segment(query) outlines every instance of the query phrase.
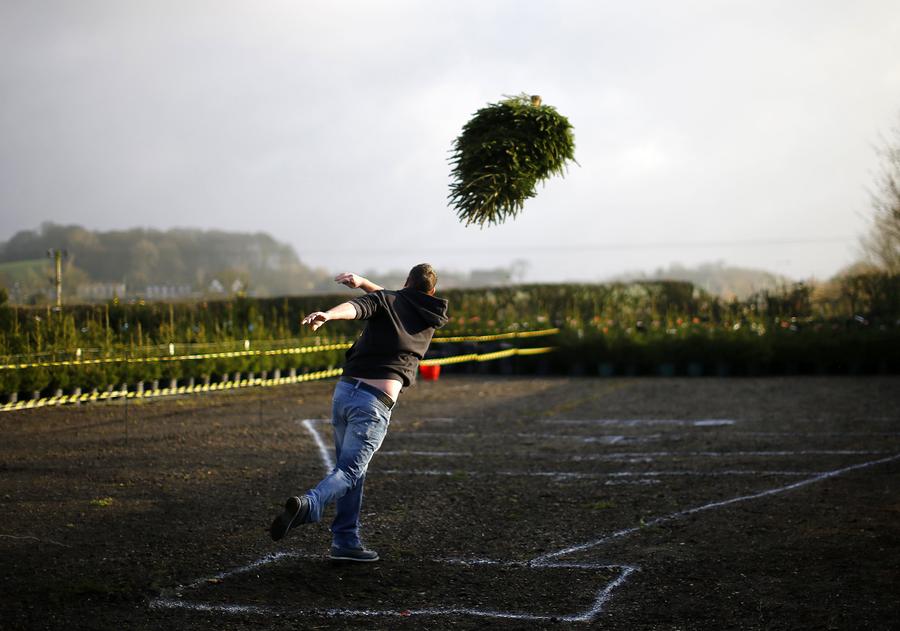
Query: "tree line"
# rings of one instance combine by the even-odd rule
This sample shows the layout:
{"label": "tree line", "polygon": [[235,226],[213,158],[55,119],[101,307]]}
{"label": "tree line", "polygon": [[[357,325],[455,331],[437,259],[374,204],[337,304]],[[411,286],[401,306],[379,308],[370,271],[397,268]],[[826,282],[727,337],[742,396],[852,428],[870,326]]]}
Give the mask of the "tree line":
{"label": "tree line", "polygon": [[48,249],[62,250],[67,253],[64,271],[66,294],[73,299],[78,297],[77,289],[86,284],[102,283],[124,285],[129,295],[141,295],[153,286],[188,287],[193,295],[242,292],[257,295],[283,295],[305,293],[330,288],[330,273],[304,264],[292,247],[262,232],[251,234],[180,228],[165,231],[145,228],[116,231],[91,231],[80,226],[45,223],[37,230],[20,231],[0,246],[0,284],[5,286],[12,299],[19,303],[40,302],[49,285],[47,277],[49,266],[41,264]]}

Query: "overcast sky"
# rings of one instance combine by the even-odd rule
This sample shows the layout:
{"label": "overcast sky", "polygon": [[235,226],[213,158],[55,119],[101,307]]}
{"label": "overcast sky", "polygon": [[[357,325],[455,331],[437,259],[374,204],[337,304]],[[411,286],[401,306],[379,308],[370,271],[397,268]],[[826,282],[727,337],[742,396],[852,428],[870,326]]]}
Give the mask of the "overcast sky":
{"label": "overcast sky", "polygon": [[[879,165],[874,146],[900,122],[900,4],[896,0],[510,1],[209,2],[5,0],[0,6],[0,240],[49,220],[100,229],[181,226],[267,232],[294,245],[303,262],[335,271],[406,268],[421,261],[456,270],[505,265],[525,258],[530,280],[600,279],[623,271],[720,260],[798,277],[826,277],[854,260],[869,210],[868,193]],[[483,229],[462,226],[447,204],[451,142],[475,110],[508,94],[539,94],[574,124],[578,166],[546,184],[514,222]]]}

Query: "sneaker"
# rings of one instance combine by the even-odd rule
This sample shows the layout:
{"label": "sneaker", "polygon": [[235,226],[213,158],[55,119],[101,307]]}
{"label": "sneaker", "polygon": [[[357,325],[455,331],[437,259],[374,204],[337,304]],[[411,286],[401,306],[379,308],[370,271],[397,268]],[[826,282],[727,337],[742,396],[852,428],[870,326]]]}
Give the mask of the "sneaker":
{"label": "sneaker", "polygon": [[310,506],[309,499],[304,496],[300,497],[290,497],[286,502],[284,512],[276,517],[272,523],[269,530],[271,538],[275,541],[282,539],[290,529],[302,524],[308,515],[310,510]]}
{"label": "sneaker", "polygon": [[333,560],[361,562],[373,562],[378,561],[380,557],[376,551],[370,550],[363,548],[343,548],[331,546],[329,558]]}

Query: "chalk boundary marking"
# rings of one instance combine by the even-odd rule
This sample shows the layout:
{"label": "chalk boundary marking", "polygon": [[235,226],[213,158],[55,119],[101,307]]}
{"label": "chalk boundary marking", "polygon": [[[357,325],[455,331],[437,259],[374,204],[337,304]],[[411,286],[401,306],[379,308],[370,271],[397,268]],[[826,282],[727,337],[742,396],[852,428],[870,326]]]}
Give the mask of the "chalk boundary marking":
{"label": "chalk boundary marking", "polygon": [[900,453],[888,457],[856,464],[821,473],[807,479],[783,486],[709,503],[646,520],[639,526],[622,529],[595,540],[572,546],[555,552],[545,554],[532,559],[531,563],[540,565],[548,560],[589,549],[613,540],[628,536],[645,528],[676,520],[694,514],[752,500],[775,495],[800,488],[854,471],[895,461],[900,460]]}
{"label": "chalk boundary marking", "polygon": [[353,617],[357,618],[466,615],[474,617],[534,621],[590,622],[600,613],[615,589],[622,585],[633,572],[639,571],[639,566],[627,565],[575,562],[548,562],[537,565],[530,562],[514,562],[489,559],[462,559],[452,558],[432,559],[436,562],[454,565],[515,567],[531,569],[614,570],[619,572],[614,578],[595,591],[586,609],[576,613],[560,615],[528,613],[464,607],[433,607],[413,609],[310,608],[301,610],[296,607],[213,603],[185,600],[181,598],[185,591],[196,589],[208,584],[221,582],[231,577],[241,575],[287,559],[325,559],[321,556],[294,552],[277,552],[265,556],[247,565],[219,573],[211,577],[196,580],[189,584],[175,588],[170,595],[157,597],[150,602],[150,609],[181,609],[193,611],[229,614],[276,615],[288,618],[305,615],[316,615],[326,617]]}
{"label": "chalk boundary marking", "polygon": [[[524,563],[483,559],[470,560],[437,559],[442,562],[455,563],[514,565],[536,568],[620,569],[618,576],[597,591],[592,604],[587,610],[561,616],[554,616],[469,608],[436,607],[411,610],[325,609],[298,610],[269,606],[191,602],[180,598],[184,591],[197,588],[213,580],[219,581],[289,558],[308,556],[297,553],[281,552],[266,555],[247,565],[175,588],[170,596],[162,596],[152,599],[148,605],[153,609],[176,609],[235,614],[280,614],[287,611],[336,617],[470,616],[474,617],[536,621],[559,620],[569,622],[590,622],[600,615],[616,589],[624,585],[632,574],[640,570],[640,566],[559,562],[558,558],[585,551],[615,540],[627,537],[647,527],[677,520],[687,516],[740,503],[781,494],[852,472],[900,460],[900,452],[886,457],[815,474],[808,478],[793,483],[727,499],[708,503],[645,520],[641,525],[618,530],[599,538],[540,555]],[[320,434],[313,424],[319,419],[302,419],[296,421],[310,433],[320,453],[324,467],[330,471],[334,464]]]}

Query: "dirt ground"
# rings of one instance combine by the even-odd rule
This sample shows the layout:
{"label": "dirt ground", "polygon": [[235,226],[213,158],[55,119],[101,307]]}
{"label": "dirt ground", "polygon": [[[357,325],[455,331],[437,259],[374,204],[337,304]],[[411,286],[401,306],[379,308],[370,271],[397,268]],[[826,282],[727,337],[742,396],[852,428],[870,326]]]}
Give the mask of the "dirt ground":
{"label": "dirt ground", "polygon": [[900,621],[900,377],[680,379],[527,378],[466,375],[421,384],[401,397],[385,443],[370,467],[363,514],[365,542],[383,556],[375,565],[328,562],[328,521],[299,527],[276,545],[265,531],[287,496],[302,492],[320,478],[329,462],[315,440],[331,445],[328,415],[334,381],[141,403],[111,403],[0,414],[0,629],[478,629],[604,628],[609,629],[897,629]]}

